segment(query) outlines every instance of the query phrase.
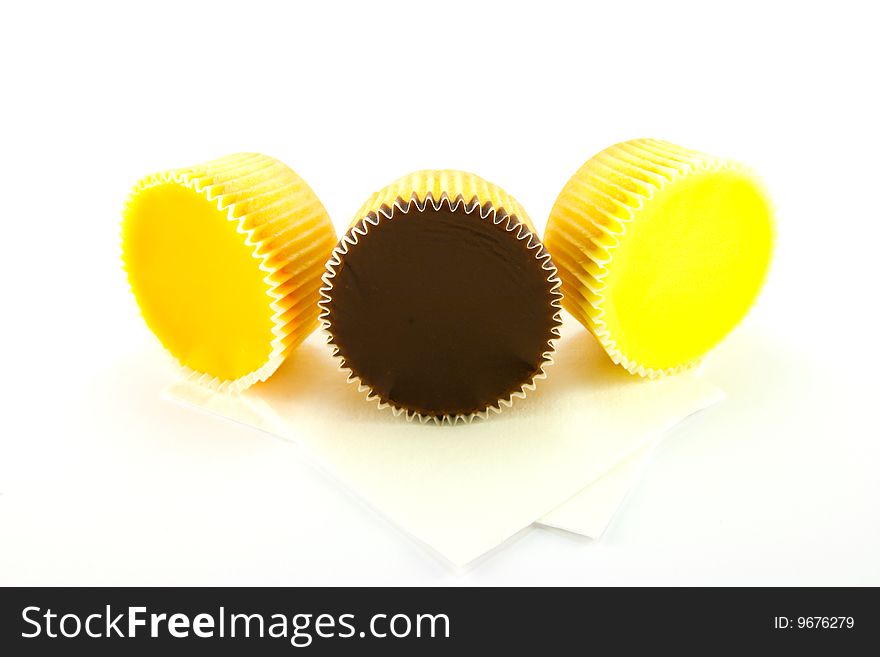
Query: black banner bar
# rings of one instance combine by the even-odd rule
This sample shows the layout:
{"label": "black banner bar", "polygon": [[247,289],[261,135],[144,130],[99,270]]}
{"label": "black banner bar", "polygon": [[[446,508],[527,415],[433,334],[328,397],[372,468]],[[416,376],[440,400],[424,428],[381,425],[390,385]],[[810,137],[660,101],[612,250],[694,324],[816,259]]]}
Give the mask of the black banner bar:
{"label": "black banner bar", "polygon": [[464,649],[543,653],[552,647],[587,653],[603,647],[630,652],[652,646],[661,651],[715,653],[719,650],[793,649],[842,654],[878,645],[880,607],[875,589],[634,589],[513,589],[191,588],[16,588],[0,590],[0,654],[10,655],[79,653],[92,655],[293,654],[359,654],[365,650],[393,654],[449,654]]}

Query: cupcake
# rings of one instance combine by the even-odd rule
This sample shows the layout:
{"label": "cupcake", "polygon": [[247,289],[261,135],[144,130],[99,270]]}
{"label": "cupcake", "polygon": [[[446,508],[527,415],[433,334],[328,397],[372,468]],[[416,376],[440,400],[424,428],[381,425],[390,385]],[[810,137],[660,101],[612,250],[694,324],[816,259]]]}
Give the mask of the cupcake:
{"label": "cupcake", "polygon": [[145,177],[135,185],[123,210],[122,253],[129,284],[148,327],[190,377],[215,389],[236,392],[270,376],[292,349],[317,327],[317,303],[324,264],[337,240],[326,210],[307,184],[282,162],[256,153],[235,154],[197,166],[166,171]]}
{"label": "cupcake", "polygon": [[405,176],[368,198],[328,260],[320,304],[328,342],[348,377],[371,400],[411,419],[452,423],[486,417],[525,396],[546,373],[558,333],[561,294],[555,267],[521,205],[498,187],[474,175],[456,171],[422,171]]}
{"label": "cupcake", "polygon": [[610,147],[585,163],[566,184],[552,208],[544,240],[560,271],[565,308],[595,335],[614,362],[635,374],[652,378],[690,367],[717,344],[740,322],[755,300],[768,272],[774,236],[771,203],[761,183],[748,168],[735,162],[693,151],[662,141],[644,139],[625,142]]}

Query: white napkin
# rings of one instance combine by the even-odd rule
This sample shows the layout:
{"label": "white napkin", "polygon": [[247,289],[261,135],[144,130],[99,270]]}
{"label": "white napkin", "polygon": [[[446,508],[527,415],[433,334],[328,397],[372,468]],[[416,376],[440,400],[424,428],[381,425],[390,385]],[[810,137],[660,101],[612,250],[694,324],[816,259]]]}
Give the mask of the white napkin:
{"label": "white napkin", "polygon": [[346,486],[418,540],[455,565],[465,565],[536,521],[590,535],[612,516],[634,474],[626,468],[599,482],[629,457],[633,467],[659,436],[689,415],[722,399],[719,389],[691,373],[653,381],[642,380],[613,365],[588,332],[566,315],[555,359],[537,390],[501,414],[469,425],[439,426],[409,423],[365,401],[328,356],[323,334],[316,333],[295,351],[273,377],[235,397],[211,392],[185,381],[171,386],[169,396],[294,441]]}
{"label": "white napkin", "polygon": [[571,498],[540,518],[536,524],[543,526],[564,530],[597,540],[605,531],[629,492],[644,471],[656,446],[661,441],[657,439],[624,459],[605,474]]}

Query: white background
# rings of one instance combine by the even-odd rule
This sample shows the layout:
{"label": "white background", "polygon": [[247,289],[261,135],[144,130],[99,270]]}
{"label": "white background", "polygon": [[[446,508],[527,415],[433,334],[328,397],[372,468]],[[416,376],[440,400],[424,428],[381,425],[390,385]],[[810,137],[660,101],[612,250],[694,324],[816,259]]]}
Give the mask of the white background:
{"label": "white background", "polygon": [[[527,3],[164,3],[6,3],[0,11],[0,179],[2,183],[2,425],[0,441],[0,583],[163,584],[386,584],[880,584],[880,444],[877,427],[877,269],[880,217],[876,200],[880,165],[877,20],[866,3]],[[161,401],[158,393],[175,378],[137,314],[118,263],[118,213],[131,184],[143,174],[247,149],[282,158],[312,185],[340,229],[371,192],[414,168],[462,168],[501,184],[521,201],[541,230],[560,187],[585,159],[618,140],[653,136],[748,162],[764,176],[778,208],[779,246],[769,284],[748,320],[709,358],[704,375],[727,391],[726,402],[688,421],[667,439],[604,538],[595,544],[563,533],[531,531],[463,573],[451,572],[315,469],[289,443]]]}

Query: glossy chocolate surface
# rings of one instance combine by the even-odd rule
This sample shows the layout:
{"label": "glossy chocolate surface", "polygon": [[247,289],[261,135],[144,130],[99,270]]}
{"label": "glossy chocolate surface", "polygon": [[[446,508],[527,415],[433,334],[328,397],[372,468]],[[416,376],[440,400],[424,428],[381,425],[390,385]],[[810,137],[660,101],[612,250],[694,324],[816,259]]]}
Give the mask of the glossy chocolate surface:
{"label": "glossy chocolate surface", "polygon": [[552,286],[536,250],[527,249],[528,240],[517,240],[516,231],[505,231],[506,219],[495,225],[492,214],[482,219],[479,208],[468,214],[462,204],[453,212],[447,205],[436,211],[429,203],[423,212],[414,206],[406,214],[396,209],[392,218],[384,217],[341,258],[327,307],[332,339],[348,367],[385,402],[428,416],[439,417],[479,412],[521,388],[538,373],[555,325]]}

